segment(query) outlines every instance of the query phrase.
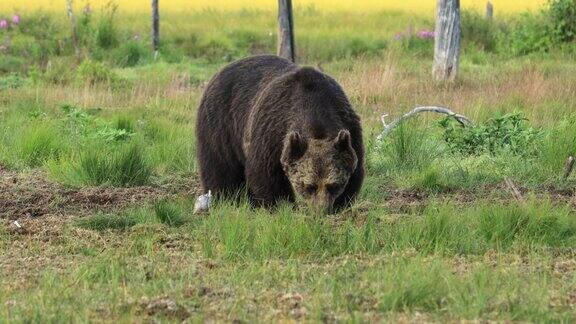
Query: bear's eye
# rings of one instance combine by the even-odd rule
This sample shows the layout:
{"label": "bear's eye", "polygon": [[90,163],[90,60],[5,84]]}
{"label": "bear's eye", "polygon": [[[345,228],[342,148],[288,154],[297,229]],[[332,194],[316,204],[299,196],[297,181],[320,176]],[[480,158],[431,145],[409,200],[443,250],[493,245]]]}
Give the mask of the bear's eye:
{"label": "bear's eye", "polygon": [[334,195],[338,193],[340,189],[340,185],[336,183],[332,184],[330,184],[326,185],[326,189],[330,194]]}
{"label": "bear's eye", "polygon": [[315,194],[318,189],[318,186],[316,184],[313,184],[309,185],[305,185],[304,190],[305,188],[306,193],[310,195]]}

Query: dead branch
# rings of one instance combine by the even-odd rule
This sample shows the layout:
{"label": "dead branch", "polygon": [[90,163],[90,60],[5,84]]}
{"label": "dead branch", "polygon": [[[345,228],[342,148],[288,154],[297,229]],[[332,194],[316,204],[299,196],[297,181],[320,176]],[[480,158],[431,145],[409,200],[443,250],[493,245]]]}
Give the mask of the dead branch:
{"label": "dead branch", "polygon": [[469,126],[473,124],[467,117],[460,114],[454,113],[451,109],[443,107],[433,106],[423,106],[415,108],[411,111],[398,118],[389,124],[386,123],[385,118],[389,115],[387,114],[382,115],[381,120],[384,126],[384,130],[377,138],[379,141],[386,137],[392,130],[405,120],[410,118],[420,113],[427,112],[433,112],[447,115],[454,118],[464,127]]}
{"label": "dead branch", "polygon": [[565,180],[567,180],[572,172],[574,167],[575,162],[575,158],[573,156],[569,156],[565,164],[565,170],[563,178]]}
{"label": "dead branch", "polygon": [[79,42],[76,18],[74,14],[73,5],[73,0],[66,0],[66,8],[67,14],[71,24],[71,30],[72,28],[71,36],[72,42],[75,52],[76,56],[79,57],[80,53]]}
{"label": "dead branch", "polygon": [[511,179],[506,177],[504,180],[507,187],[511,194],[518,203],[524,207],[527,205],[525,200],[522,194]]}

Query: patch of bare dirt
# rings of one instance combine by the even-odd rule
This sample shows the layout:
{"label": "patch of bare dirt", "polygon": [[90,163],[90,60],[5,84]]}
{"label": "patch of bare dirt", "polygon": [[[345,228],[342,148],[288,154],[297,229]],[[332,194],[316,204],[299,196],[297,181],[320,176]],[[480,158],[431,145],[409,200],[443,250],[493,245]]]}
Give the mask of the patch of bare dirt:
{"label": "patch of bare dirt", "polygon": [[25,217],[38,217],[50,214],[65,214],[115,210],[131,205],[167,198],[174,194],[175,189],[156,186],[146,186],[126,188],[106,187],[91,187],[75,189],[67,188],[54,182],[48,181],[44,173],[37,171],[23,174],[9,171],[0,166],[0,218],[13,220]]}
{"label": "patch of bare dirt", "polygon": [[277,303],[280,309],[280,312],[286,314],[295,319],[300,320],[304,319],[308,314],[307,308],[303,305],[304,299],[302,295],[298,293],[288,293],[282,295],[278,297]]}
{"label": "patch of bare dirt", "polygon": [[530,196],[534,196],[538,198],[548,199],[554,203],[568,203],[576,209],[576,188],[565,188],[561,189],[552,187],[544,187],[536,189],[531,189],[514,185],[514,191],[504,182],[498,184],[488,185],[466,190],[452,191],[434,194],[422,190],[412,189],[381,188],[386,199],[386,206],[392,213],[407,214],[424,209],[429,203],[431,198],[436,198],[456,204],[466,205],[476,201],[489,200],[496,203],[503,203],[521,200],[521,202],[527,200]]}
{"label": "patch of bare dirt", "polygon": [[140,308],[142,312],[149,316],[163,316],[178,319],[182,321],[186,319],[191,315],[189,311],[183,306],[179,304],[175,301],[167,297],[152,298],[143,297],[139,303]]}

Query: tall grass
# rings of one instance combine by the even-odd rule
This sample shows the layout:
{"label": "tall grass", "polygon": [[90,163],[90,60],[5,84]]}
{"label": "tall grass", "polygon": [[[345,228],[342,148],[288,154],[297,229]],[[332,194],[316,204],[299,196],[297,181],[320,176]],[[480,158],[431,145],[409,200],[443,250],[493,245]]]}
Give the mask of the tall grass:
{"label": "tall grass", "polygon": [[68,184],[75,185],[89,185],[136,186],[149,184],[153,171],[151,166],[148,161],[141,144],[136,143],[125,145],[118,145],[114,151],[109,148],[99,150],[95,147],[91,147],[78,155],[69,157],[65,160],[61,160],[53,163],[49,166],[51,173],[58,179]]}
{"label": "tall grass", "polygon": [[438,254],[455,255],[482,255],[489,251],[507,252],[528,249],[551,248],[568,248],[576,243],[576,221],[567,207],[555,207],[551,202],[532,199],[526,205],[482,202],[463,208],[447,203],[434,203],[422,211],[422,215],[410,215],[397,219],[383,215],[381,210],[374,210],[365,215],[348,215],[344,218],[306,216],[299,213],[290,206],[284,206],[273,214],[263,210],[253,210],[248,206],[231,205],[226,203],[217,205],[209,216],[201,218],[192,216],[190,203],[178,204],[163,202],[157,203],[153,209],[142,209],[119,216],[112,215],[105,217],[97,216],[92,220],[82,220],[87,227],[100,230],[110,228],[124,227],[126,223],[120,219],[130,219],[134,226],[136,222],[162,223],[172,226],[185,225],[197,241],[206,257],[230,260],[259,260],[300,258],[317,260],[347,254],[377,254],[385,252],[416,251],[424,255]]}

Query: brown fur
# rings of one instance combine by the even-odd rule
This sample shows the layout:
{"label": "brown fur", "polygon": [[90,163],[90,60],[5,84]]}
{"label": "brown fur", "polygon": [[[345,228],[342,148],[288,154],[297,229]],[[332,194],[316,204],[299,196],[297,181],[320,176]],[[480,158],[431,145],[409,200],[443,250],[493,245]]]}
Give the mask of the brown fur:
{"label": "brown fur", "polygon": [[272,206],[281,200],[294,201],[297,196],[315,206],[325,209],[345,207],[354,199],[362,184],[364,173],[363,163],[364,157],[362,134],[359,118],[352,109],[343,91],[336,81],[319,71],[308,67],[300,67],[276,56],[266,55],[252,57],[235,62],[220,71],[209,83],[200,104],[196,129],[201,180],[204,190],[211,190],[215,195],[226,196],[245,188],[256,205]]}

